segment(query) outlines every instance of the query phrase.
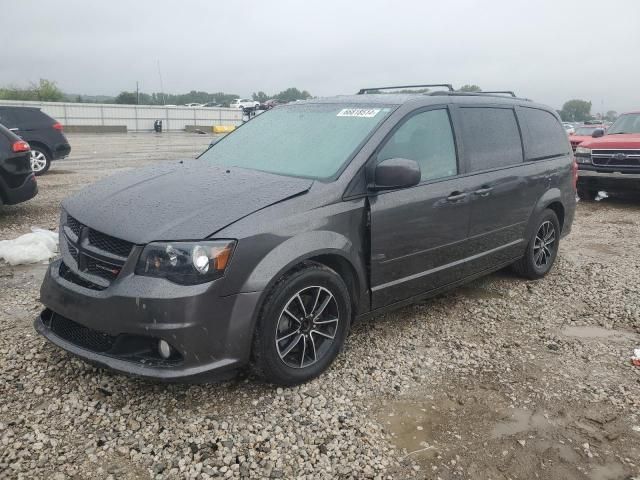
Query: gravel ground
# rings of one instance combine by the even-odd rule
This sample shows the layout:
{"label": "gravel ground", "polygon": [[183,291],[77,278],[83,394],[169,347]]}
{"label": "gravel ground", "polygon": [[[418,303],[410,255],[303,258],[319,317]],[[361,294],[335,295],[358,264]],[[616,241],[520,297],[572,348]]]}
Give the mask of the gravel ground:
{"label": "gravel ground", "polygon": [[[563,241],[557,266],[545,280],[527,282],[503,271],[440,297],[355,325],[344,352],[326,374],[308,384],[290,389],[277,389],[242,375],[226,383],[199,385],[164,385],[122,376],[91,367],[48,344],[34,333],[31,322],[40,309],[38,288],[46,266],[0,267],[0,478],[274,478],[581,479],[608,480],[640,478],[640,369],[629,364],[633,349],[640,346],[640,199],[608,199],[595,203],[579,203],[573,233]],[[59,201],[77,189],[115,171],[166,159],[191,157],[208,145],[208,136],[131,134],[115,136],[68,135],[74,149],[71,159],[55,163],[51,173],[39,179],[41,190],[37,198],[18,207],[0,207],[0,239],[14,238],[34,225],[56,228]]]}

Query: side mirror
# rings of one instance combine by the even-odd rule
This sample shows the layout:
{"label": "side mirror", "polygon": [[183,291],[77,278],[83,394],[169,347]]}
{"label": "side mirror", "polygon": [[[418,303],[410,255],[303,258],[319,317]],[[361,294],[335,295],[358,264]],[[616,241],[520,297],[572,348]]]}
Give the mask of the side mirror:
{"label": "side mirror", "polygon": [[597,138],[601,137],[605,135],[605,133],[604,129],[600,128],[598,128],[593,131],[592,136],[593,138]]}
{"label": "side mirror", "polygon": [[376,165],[374,173],[374,181],[371,187],[374,190],[387,190],[412,187],[418,184],[421,179],[421,172],[419,164],[413,160],[401,158],[390,158],[382,161]]}

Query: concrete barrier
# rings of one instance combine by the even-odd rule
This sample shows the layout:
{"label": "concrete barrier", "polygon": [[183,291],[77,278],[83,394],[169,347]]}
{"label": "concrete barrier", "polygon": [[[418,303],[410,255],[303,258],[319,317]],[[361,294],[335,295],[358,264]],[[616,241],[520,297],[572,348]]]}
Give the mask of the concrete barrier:
{"label": "concrete barrier", "polygon": [[98,125],[64,125],[64,131],[68,133],[127,133],[127,125],[113,125],[109,126],[105,125],[104,126]]}

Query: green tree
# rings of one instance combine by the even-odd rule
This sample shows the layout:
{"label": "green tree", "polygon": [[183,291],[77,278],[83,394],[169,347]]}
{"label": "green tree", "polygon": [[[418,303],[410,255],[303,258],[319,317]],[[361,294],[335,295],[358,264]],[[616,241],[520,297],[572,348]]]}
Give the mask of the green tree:
{"label": "green tree", "polygon": [[62,91],[58,88],[55,82],[45,79],[40,79],[38,84],[31,84],[31,90],[34,91],[37,100],[43,101],[58,102],[64,100],[64,95]]}
{"label": "green tree", "polygon": [[124,104],[135,105],[137,100],[136,93],[134,92],[123,91],[115,98],[114,102],[117,104]]}
{"label": "green tree", "polygon": [[581,122],[592,119],[591,112],[592,103],[584,100],[576,99],[565,102],[560,112],[562,120],[565,121]]}
{"label": "green tree", "polygon": [[605,119],[609,121],[614,121],[617,119],[618,115],[616,111],[610,110],[609,112],[608,110],[605,116]]}
{"label": "green tree", "polygon": [[466,84],[461,87],[460,87],[458,91],[463,92],[481,92],[482,90],[480,87],[474,84]]}
{"label": "green tree", "polygon": [[266,93],[262,91],[258,91],[257,94],[255,91],[252,95],[252,99],[255,101],[259,101],[261,103],[267,102],[266,101],[270,98]]}
{"label": "green tree", "polygon": [[275,98],[283,102],[289,102],[311,98],[311,94],[305,90],[301,91],[296,88],[291,87],[273,96]]}

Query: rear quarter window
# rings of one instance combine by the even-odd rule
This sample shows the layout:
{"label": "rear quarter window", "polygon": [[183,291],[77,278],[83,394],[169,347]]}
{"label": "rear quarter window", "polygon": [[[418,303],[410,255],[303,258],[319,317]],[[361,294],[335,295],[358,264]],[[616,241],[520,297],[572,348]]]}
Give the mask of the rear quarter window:
{"label": "rear quarter window", "polygon": [[15,108],[10,111],[11,118],[17,127],[24,128],[39,128],[48,126],[54,123],[52,119],[41,111],[33,108]]}
{"label": "rear quarter window", "polygon": [[461,123],[461,131],[465,148],[465,154],[469,160],[471,171],[477,171],[512,166],[523,162],[523,156],[521,138],[513,108],[483,107],[461,107],[460,111]]}
{"label": "rear quarter window", "polygon": [[554,115],[547,111],[539,109],[526,107],[521,107],[518,112],[518,116],[522,127],[525,152],[525,157],[527,161],[545,159],[568,154],[570,148],[567,135],[563,126]]}

